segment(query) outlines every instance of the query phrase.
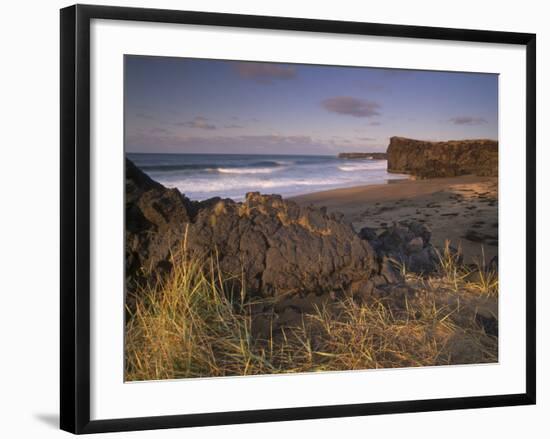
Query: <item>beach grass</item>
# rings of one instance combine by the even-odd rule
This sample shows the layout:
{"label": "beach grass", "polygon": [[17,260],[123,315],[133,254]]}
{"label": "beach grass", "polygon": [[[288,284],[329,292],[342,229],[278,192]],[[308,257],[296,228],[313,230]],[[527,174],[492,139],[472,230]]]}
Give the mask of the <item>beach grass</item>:
{"label": "beach grass", "polygon": [[498,274],[484,267],[473,268],[461,265],[459,259],[447,248],[440,253],[440,270],[427,277],[408,272],[405,266],[400,268],[405,282],[386,297],[373,297],[361,301],[345,294],[328,304],[316,307],[288,325],[280,325],[280,317],[276,312],[264,314],[263,331],[257,330],[257,309],[269,309],[272,304],[268,300],[248,299],[244,287],[230,291],[226,285],[240,283],[220,271],[215,257],[200,259],[183,256],[167,278],[155,287],[143,288],[136,296],[135,303],[128,310],[125,339],[125,380],[133,381],[306,372],[486,363],[498,361],[498,339],[486,322],[497,322]]}

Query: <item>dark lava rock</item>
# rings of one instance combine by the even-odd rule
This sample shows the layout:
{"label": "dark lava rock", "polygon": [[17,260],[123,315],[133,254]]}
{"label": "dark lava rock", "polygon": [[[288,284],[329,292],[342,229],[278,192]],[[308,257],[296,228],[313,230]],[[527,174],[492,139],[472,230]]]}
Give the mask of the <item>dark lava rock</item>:
{"label": "dark lava rock", "polygon": [[486,334],[496,337],[498,337],[498,319],[494,316],[487,313],[482,312],[478,312],[475,316],[475,320],[484,330]]}
{"label": "dark lava rock", "polygon": [[407,173],[423,178],[449,177],[470,174],[482,176],[498,176],[498,141],[483,139],[437,142],[433,142],[417,140],[400,137],[392,137],[387,150],[388,172]]}
{"label": "dark lava rock", "polygon": [[169,190],[151,179],[139,169],[130,161],[126,159],[125,191],[126,195],[125,204],[126,230],[125,235],[126,283],[128,291],[134,291],[139,284],[162,275],[171,269],[170,253],[175,249],[183,235],[186,224],[190,221],[195,205],[185,198],[175,189]]}
{"label": "dark lava rock", "polygon": [[341,222],[339,218],[328,214],[323,210],[310,207],[300,207],[296,203],[284,200],[280,196],[249,193],[243,203],[237,203],[230,200],[222,200],[212,207],[200,209],[189,230],[188,247],[198,254],[205,255],[214,249],[218,250],[218,261],[223,272],[238,275],[243,274],[248,292],[266,297],[277,296],[293,293],[314,292],[318,294],[331,290],[345,290],[355,281],[366,280],[379,271],[375,253],[367,241],[361,240],[349,225]]}
{"label": "dark lava rock", "polygon": [[365,240],[372,241],[376,240],[377,238],[377,234],[375,229],[368,227],[363,227],[359,232],[358,234],[360,238]]}
{"label": "dark lava rock", "polygon": [[400,275],[394,267],[390,259],[386,257],[383,257],[380,272],[380,274],[385,280],[388,284],[395,284],[399,283],[403,280]]}
{"label": "dark lava rock", "polygon": [[[435,271],[438,267],[439,263],[439,259],[435,250],[430,243],[431,235],[430,229],[425,224],[415,221],[401,221],[390,226],[378,236],[362,229],[360,235],[367,239],[375,250],[381,259],[388,258],[404,264],[408,270],[417,273],[429,273]],[[387,278],[388,283],[396,283],[391,281]]]}
{"label": "dark lava rock", "polygon": [[318,295],[328,292],[349,290],[352,284],[366,282],[373,276],[380,275],[381,267],[376,254],[369,242],[360,238],[348,224],[343,223],[341,215],[327,214],[326,210],[299,206],[276,195],[247,194],[243,203],[217,198],[200,202],[192,202],[175,189],[167,189],[152,180],[127,159],[126,164],[126,285],[129,292],[135,292],[139,284],[154,282],[179,261],[172,258],[184,244],[188,254],[199,258],[215,256],[221,270],[239,289],[241,281],[245,283],[247,294],[266,297],[281,296],[297,293],[314,293]]}

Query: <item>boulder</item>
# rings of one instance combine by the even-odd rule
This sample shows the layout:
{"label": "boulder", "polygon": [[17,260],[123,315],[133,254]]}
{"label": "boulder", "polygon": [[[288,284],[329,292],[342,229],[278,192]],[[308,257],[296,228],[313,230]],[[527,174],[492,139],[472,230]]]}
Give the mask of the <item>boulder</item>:
{"label": "boulder", "polygon": [[358,234],[361,239],[364,239],[370,241],[375,241],[377,238],[377,233],[375,229],[368,227],[362,227]]}
{"label": "boulder", "polygon": [[451,177],[470,174],[482,176],[498,176],[498,141],[483,139],[437,142],[433,142],[397,137],[391,137],[387,152],[388,172],[411,174],[420,178]]}
{"label": "boulder", "polygon": [[422,251],[424,247],[424,241],[422,237],[418,236],[409,241],[406,249],[409,254],[411,254],[418,253]]}
{"label": "boulder", "polygon": [[130,160],[126,159],[125,188],[125,261],[126,283],[128,291],[134,291],[138,285],[148,280],[154,280],[157,276],[161,276],[170,270],[171,264],[170,254],[178,245],[184,232],[185,226],[190,220],[195,206],[175,189],[168,189],[151,179],[134,165]]}
{"label": "boulder", "polygon": [[231,200],[223,200],[210,207],[200,209],[194,221],[190,226],[187,244],[189,249],[199,255],[208,255],[213,249],[217,250],[220,267],[224,273],[242,275],[248,291],[253,294],[269,297],[308,292],[319,294],[329,291],[348,289],[353,282],[367,280],[379,270],[375,252],[367,241],[361,240],[350,226],[322,209],[310,207],[301,207],[276,195],[261,195],[257,193],[248,193],[244,202],[238,203]]}
{"label": "boulder", "polygon": [[[431,236],[430,230],[426,225],[416,221],[400,221],[390,226],[377,236],[371,229],[365,228],[358,233],[362,238],[368,240],[377,253],[383,267],[387,266],[386,260],[390,259],[405,265],[407,269],[412,272],[426,274],[437,270],[439,263],[439,257],[430,242]],[[399,278],[393,278],[391,276],[386,278],[388,284],[399,282]]]}

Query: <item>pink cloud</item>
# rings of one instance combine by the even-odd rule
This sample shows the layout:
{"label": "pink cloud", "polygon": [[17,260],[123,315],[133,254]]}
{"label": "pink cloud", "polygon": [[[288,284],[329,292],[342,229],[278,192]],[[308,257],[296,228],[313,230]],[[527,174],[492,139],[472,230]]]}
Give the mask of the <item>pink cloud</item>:
{"label": "pink cloud", "polygon": [[323,100],[320,105],[330,112],[345,115],[349,115],[355,117],[371,117],[380,115],[378,109],[380,108],[380,104],[374,101],[358,99],[350,96],[338,96]]}
{"label": "pink cloud", "polygon": [[488,123],[486,119],[479,117],[464,116],[460,116],[458,117],[454,117],[448,120],[450,122],[456,125],[480,125]]}
{"label": "pink cloud", "polygon": [[201,116],[196,116],[193,120],[189,121],[176,123],[177,126],[181,126],[193,128],[197,128],[207,130],[215,130],[216,126],[213,124],[208,122],[208,119]]}

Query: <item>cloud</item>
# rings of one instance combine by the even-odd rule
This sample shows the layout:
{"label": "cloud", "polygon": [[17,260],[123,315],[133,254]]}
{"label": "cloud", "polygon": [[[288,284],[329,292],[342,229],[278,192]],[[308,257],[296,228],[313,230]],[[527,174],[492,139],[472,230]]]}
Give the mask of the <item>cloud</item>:
{"label": "cloud", "polygon": [[328,111],[340,114],[353,116],[354,117],[371,117],[380,115],[378,109],[380,108],[380,104],[374,101],[358,99],[350,96],[338,96],[323,100],[320,105]]}
{"label": "cloud", "polygon": [[208,119],[201,116],[196,116],[193,120],[184,122],[179,122],[174,125],[193,128],[197,128],[207,130],[215,130],[216,126],[215,125],[208,122]]}
{"label": "cloud", "polygon": [[356,139],[363,141],[373,141],[377,140],[376,138],[368,137],[359,137]]}
{"label": "cloud", "polygon": [[225,125],[224,128],[231,129],[237,129],[244,128],[244,126],[236,124],[228,124],[230,125]]}
{"label": "cloud", "polygon": [[[268,145],[272,146],[281,145],[310,145],[314,143],[312,137],[307,135],[284,135],[273,134],[269,135],[247,135],[239,136],[238,139],[248,144],[253,145],[257,143],[261,145]],[[234,141],[232,137],[230,141]]]}
{"label": "cloud", "polygon": [[368,124],[371,126],[378,126],[382,125],[382,123],[378,121],[373,121]]}
{"label": "cloud", "polygon": [[250,79],[262,84],[270,84],[275,80],[288,80],[296,78],[296,72],[295,67],[281,64],[246,62],[234,63],[234,67],[241,78]]}
{"label": "cloud", "polygon": [[[367,147],[365,143],[354,138],[335,136],[325,138],[304,134],[287,135],[281,134],[231,135],[215,135],[216,132],[205,133],[201,135],[164,135],[160,134],[154,135],[147,130],[141,130],[125,135],[125,146],[127,151],[136,152],[220,153],[245,154],[335,154],[343,151],[350,152],[364,152]],[[368,151],[385,151],[387,143],[368,142]]]}
{"label": "cloud", "polygon": [[485,119],[480,117],[462,116],[458,116],[460,117],[454,117],[448,120],[450,122],[456,125],[466,125],[471,126],[480,125],[488,123],[489,122]]}

